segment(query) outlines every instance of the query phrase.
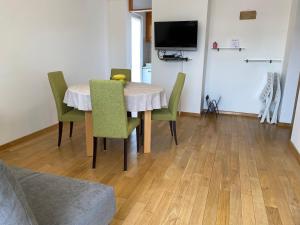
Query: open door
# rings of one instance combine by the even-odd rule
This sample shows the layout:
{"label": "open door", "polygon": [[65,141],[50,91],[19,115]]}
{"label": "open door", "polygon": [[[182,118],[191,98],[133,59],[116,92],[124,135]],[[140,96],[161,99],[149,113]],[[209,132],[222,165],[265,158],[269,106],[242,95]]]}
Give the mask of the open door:
{"label": "open door", "polygon": [[143,61],[142,58],[143,42],[143,38],[142,34],[143,28],[142,18],[137,15],[133,14],[131,16],[131,60],[132,80],[134,82],[140,82],[141,80],[142,65]]}

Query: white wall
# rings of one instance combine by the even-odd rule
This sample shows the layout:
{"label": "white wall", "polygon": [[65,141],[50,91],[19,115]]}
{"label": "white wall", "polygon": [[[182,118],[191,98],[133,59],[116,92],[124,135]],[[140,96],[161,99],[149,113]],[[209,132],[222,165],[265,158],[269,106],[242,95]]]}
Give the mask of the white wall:
{"label": "white wall", "polygon": [[294,123],[292,134],[292,136],[291,140],[297,149],[300,154],[300,92],[299,95],[296,111]]}
{"label": "white wall", "polygon": [[192,61],[182,63],[180,62],[170,62],[160,61],[157,56],[157,52],[154,48],[154,44],[152,44],[152,82],[166,88],[169,95],[177,77],[177,73],[182,71],[187,74],[186,81],[181,100],[181,110],[186,112],[199,113],[201,106],[202,84],[205,55],[205,46],[206,32],[207,16],[208,0],[187,0],[183,1],[179,0],[153,0],[152,3],[153,13],[152,11],[153,21],[195,20],[199,20],[199,27],[198,50],[193,52],[186,52],[185,56],[192,58]]}
{"label": "white wall", "polygon": [[[261,63],[245,63],[243,59],[252,58],[279,58],[283,60],[288,27],[288,22],[291,4],[291,0],[249,0],[245,1],[235,0],[211,0],[210,12],[209,35],[207,59],[207,65],[205,85],[205,93],[210,95],[213,98],[222,97],[220,104],[220,110],[229,111],[251,113],[258,113],[260,109],[260,105],[259,96],[266,81],[267,71],[272,71],[281,73],[282,67],[282,63],[275,63],[271,64]],[[210,49],[214,41],[218,42],[220,47],[229,47],[232,39],[239,39],[241,47],[247,48],[243,52],[226,50],[218,52]],[[240,11],[246,10],[257,10],[257,19],[243,21],[239,20]]]}
{"label": "white wall", "polygon": [[[292,13],[290,21],[290,30],[289,34],[290,44],[287,50],[287,61],[286,72],[287,70],[285,81],[285,87],[282,105],[280,119],[285,122],[291,122],[294,106],[295,97],[297,93],[296,92],[300,70],[300,42],[299,44],[300,36],[300,0],[294,0]],[[297,102],[293,128],[291,140],[300,154],[300,96],[298,92],[298,102]]]}
{"label": "white wall", "polygon": [[295,104],[295,100],[298,82],[300,69],[300,9],[300,0],[294,0],[293,3],[292,9],[289,26],[288,39],[286,50],[285,61],[283,71],[283,80],[284,88],[281,107],[280,114],[280,122],[287,123],[291,123]]}
{"label": "white wall", "polygon": [[109,0],[109,50],[110,68],[131,68],[131,53],[130,55],[131,41],[130,14],[128,8],[128,0]]}
{"label": "white wall", "polygon": [[64,70],[66,79],[69,84],[88,82],[89,78],[102,78],[108,73],[107,60],[108,49],[107,38],[107,0],[50,0],[46,1],[36,0],[21,1],[17,0],[0,0],[0,25],[1,29],[0,42],[0,94],[1,98],[0,109],[0,145],[49,126],[57,122],[56,111],[46,72],[58,70]]}

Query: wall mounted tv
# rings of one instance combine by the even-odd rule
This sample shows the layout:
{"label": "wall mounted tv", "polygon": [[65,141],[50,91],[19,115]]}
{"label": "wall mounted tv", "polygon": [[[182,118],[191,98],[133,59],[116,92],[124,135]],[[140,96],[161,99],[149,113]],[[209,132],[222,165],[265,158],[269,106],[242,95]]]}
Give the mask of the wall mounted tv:
{"label": "wall mounted tv", "polygon": [[196,50],[197,48],[198,25],[198,21],[175,21],[171,22],[154,22],[155,42],[155,48],[159,50]]}

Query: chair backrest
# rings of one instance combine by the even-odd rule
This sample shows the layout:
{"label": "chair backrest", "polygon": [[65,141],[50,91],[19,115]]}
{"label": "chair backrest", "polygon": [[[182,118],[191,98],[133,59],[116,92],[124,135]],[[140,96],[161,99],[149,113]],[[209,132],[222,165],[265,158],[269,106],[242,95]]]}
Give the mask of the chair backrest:
{"label": "chair backrest", "polygon": [[55,71],[57,72],[52,72],[48,73],[48,77],[52,91],[55,101],[57,110],[58,118],[59,121],[63,120],[62,119],[62,115],[67,112],[71,110],[73,108],[68,107],[67,105],[63,103],[64,96],[67,89],[68,88],[64,78],[63,72],[59,71]]}
{"label": "chair backrest", "polygon": [[106,80],[90,80],[90,88],[92,108],[93,124],[93,133],[94,137],[119,138],[128,138],[128,125],[124,94],[124,88],[122,83],[118,81]]}
{"label": "chair backrest", "polygon": [[178,73],[177,79],[172,91],[172,93],[169,100],[169,104],[168,106],[169,110],[172,114],[174,119],[176,119],[180,98],[184,84],[185,80],[186,74],[182,73]]}
{"label": "chair backrest", "polygon": [[126,77],[126,81],[131,82],[131,70],[129,69],[122,69],[115,68],[111,69],[111,74],[110,78],[111,80],[113,76],[117,74],[124,74]]}

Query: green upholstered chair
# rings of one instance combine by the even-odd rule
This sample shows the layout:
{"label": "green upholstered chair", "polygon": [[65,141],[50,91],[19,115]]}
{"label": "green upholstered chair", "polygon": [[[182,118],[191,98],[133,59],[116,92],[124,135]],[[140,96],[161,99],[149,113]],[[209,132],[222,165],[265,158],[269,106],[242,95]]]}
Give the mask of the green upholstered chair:
{"label": "green upholstered chair", "polygon": [[[131,71],[132,70],[128,69],[112,68],[111,70],[111,74],[110,78],[111,80],[113,76],[119,74],[124,74],[126,77],[126,81],[131,82]],[[127,115],[128,117],[132,117],[132,113],[131,112],[127,112]]]}
{"label": "green upholstered chair", "polygon": [[91,80],[90,83],[91,101],[92,105],[93,127],[93,168],[97,167],[96,166],[97,146],[97,138],[100,137],[104,138],[104,148],[106,151],[106,138],[119,138],[124,140],[124,171],[128,170],[127,169],[127,140],[132,131],[136,128],[137,147],[137,151],[139,151],[139,131],[140,119],[136,118],[127,118],[124,94],[124,88],[121,82],[117,81],[105,80]]}
{"label": "green upholstered chair", "polygon": [[152,120],[166,121],[170,121],[169,122],[171,133],[171,135],[174,136],[175,141],[176,145],[178,144],[177,140],[176,127],[176,123],[178,107],[181,95],[185,80],[186,74],[182,73],[179,73],[171,95],[169,101],[168,108],[165,108],[157,110],[153,110],[152,113]]}
{"label": "green upholstered chair", "polygon": [[126,81],[131,82],[131,70],[129,69],[124,69],[112,68],[111,70],[111,74],[110,78],[111,80],[113,76],[117,74],[124,74],[126,77]]}
{"label": "green upholstered chair", "polygon": [[70,132],[69,136],[72,137],[73,127],[73,122],[85,121],[85,117],[84,112],[75,109],[67,106],[67,105],[63,103],[64,96],[67,89],[67,85],[64,78],[63,74],[60,70],[56,72],[52,72],[48,73],[48,77],[54,98],[55,100],[58,118],[59,123],[58,142],[58,146],[62,145],[61,144],[61,141],[63,129],[63,122],[70,122]]}

